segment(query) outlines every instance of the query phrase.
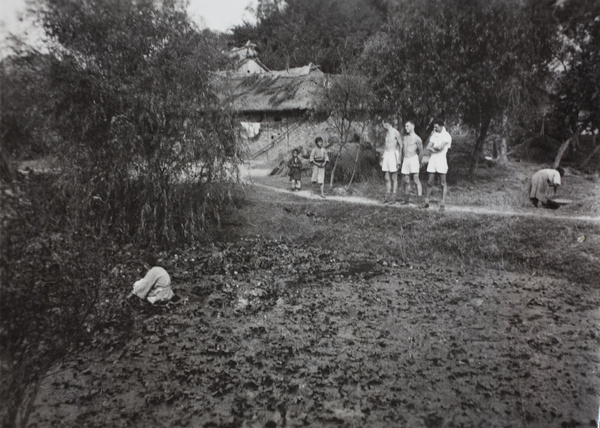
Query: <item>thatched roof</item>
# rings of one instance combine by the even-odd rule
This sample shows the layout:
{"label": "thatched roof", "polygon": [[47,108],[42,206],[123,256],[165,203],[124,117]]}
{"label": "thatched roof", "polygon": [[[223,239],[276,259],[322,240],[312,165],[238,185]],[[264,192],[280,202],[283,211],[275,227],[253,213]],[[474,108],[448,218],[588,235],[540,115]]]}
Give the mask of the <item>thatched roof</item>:
{"label": "thatched roof", "polygon": [[296,69],[243,76],[232,74],[225,74],[219,73],[214,75],[214,83],[223,102],[231,103],[233,108],[241,112],[271,112],[294,111],[299,110],[303,111],[316,109],[323,99],[328,82],[329,76],[323,73],[314,66],[310,65]]}

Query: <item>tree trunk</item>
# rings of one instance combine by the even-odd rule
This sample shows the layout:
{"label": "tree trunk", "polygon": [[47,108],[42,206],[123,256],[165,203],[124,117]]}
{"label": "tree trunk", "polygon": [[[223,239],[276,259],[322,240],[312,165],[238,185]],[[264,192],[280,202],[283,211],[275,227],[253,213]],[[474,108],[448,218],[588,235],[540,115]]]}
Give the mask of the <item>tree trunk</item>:
{"label": "tree trunk", "polygon": [[331,172],[330,181],[330,189],[332,189],[335,175],[336,167],[337,169],[338,162],[341,156],[342,151],[345,145],[345,144],[346,143],[342,144],[337,155]]}
{"label": "tree trunk", "polygon": [[353,171],[351,175],[351,177],[349,181],[348,186],[351,186],[352,183],[354,178],[357,167],[357,166],[361,151],[361,146],[360,142],[358,143],[357,154],[354,161]]}
{"label": "tree trunk", "polygon": [[38,379],[26,388],[26,398],[22,399],[22,406],[19,423],[19,427],[26,428],[28,425],[29,420],[32,412],[34,408],[35,399],[39,392],[42,381],[46,377],[47,369],[38,377]]}
{"label": "tree trunk", "polygon": [[340,148],[332,169],[330,180],[330,189],[332,189],[334,180],[335,174],[336,169],[343,150],[348,141],[348,134],[351,128],[352,122],[348,120],[348,124],[345,128],[344,123],[345,119],[342,118],[340,129]]}
{"label": "tree trunk", "polygon": [[577,129],[567,140],[563,142],[563,143],[559,149],[556,157],[552,166],[555,169],[559,167],[562,159],[569,147],[574,141],[578,139],[579,136],[591,121],[593,116],[591,114]]}
{"label": "tree trunk", "polygon": [[479,159],[480,159],[487,134],[491,120],[491,117],[484,117],[481,122],[479,134],[474,148],[472,153],[471,162],[469,173],[470,178],[473,179],[478,168]]}
{"label": "tree trunk", "polygon": [[504,113],[503,117],[502,132],[502,137],[500,142],[500,146],[498,155],[498,159],[500,163],[508,163],[508,139],[507,135],[509,134],[508,121],[508,115]]}
{"label": "tree trunk", "polygon": [[544,113],[542,120],[541,130],[540,131],[540,135],[543,136],[545,135],[545,120],[546,114]]}
{"label": "tree trunk", "polygon": [[584,167],[594,156],[600,152],[600,144],[598,144],[597,139],[597,135],[595,132],[592,136],[595,148],[593,150],[588,156],[581,164],[581,167]]}

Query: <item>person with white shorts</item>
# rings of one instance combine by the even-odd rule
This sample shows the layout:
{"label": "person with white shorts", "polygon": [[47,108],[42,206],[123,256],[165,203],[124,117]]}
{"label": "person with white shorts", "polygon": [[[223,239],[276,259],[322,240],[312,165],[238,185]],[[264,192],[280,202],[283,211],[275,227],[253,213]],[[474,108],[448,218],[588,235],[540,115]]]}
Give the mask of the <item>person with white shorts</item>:
{"label": "person with white shorts", "polygon": [[406,134],[402,140],[403,159],[401,172],[404,177],[405,185],[405,196],[403,204],[408,204],[409,202],[411,186],[411,176],[416,185],[418,198],[421,198],[422,194],[422,188],[419,176],[420,169],[423,153],[423,147],[421,138],[415,133],[415,123],[411,120],[406,122],[405,127]]}
{"label": "person with white shorts", "polygon": [[[399,167],[401,163],[401,156],[400,149],[402,142],[400,133],[389,122],[383,121],[382,125],[386,130],[385,143],[385,147],[382,159],[382,170],[385,174],[386,192],[384,199],[384,203],[390,203],[394,201],[397,193],[397,187],[398,185],[397,178]],[[393,200],[391,197],[393,193]]]}
{"label": "person with white shorts", "polygon": [[428,150],[432,153],[430,157],[427,169],[428,175],[428,182],[426,198],[422,208],[429,208],[429,201],[435,179],[436,173],[440,178],[440,182],[442,189],[442,196],[440,204],[440,211],[444,211],[445,207],[445,201],[447,194],[447,190],[446,175],[448,171],[447,157],[446,157],[448,149],[451,148],[452,138],[444,126],[443,120],[439,119],[434,122],[434,128],[428,146]]}
{"label": "person with white shorts", "polygon": [[322,137],[317,137],[315,140],[316,147],[311,151],[310,158],[310,162],[313,166],[312,177],[311,179],[313,187],[317,183],[320,187],[320,196],[325,199],[324,191],[325,169],[326,165],[329,161],[327,150],[323,148],[323,141]]}

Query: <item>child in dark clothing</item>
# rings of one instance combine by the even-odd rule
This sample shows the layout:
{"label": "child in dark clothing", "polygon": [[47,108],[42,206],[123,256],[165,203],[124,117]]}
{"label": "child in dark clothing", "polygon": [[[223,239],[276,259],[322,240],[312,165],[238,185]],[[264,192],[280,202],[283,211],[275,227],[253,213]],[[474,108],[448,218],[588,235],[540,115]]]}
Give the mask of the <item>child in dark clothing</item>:
{"label": "child in dark clothing", "polygon": [[292,183],[291,191],[299,191],[301,188],[301,178],[302,162],[299,157],[299,151],[295,148],[292,153],[292,157],[288,163],[289,170],[288,174]]}

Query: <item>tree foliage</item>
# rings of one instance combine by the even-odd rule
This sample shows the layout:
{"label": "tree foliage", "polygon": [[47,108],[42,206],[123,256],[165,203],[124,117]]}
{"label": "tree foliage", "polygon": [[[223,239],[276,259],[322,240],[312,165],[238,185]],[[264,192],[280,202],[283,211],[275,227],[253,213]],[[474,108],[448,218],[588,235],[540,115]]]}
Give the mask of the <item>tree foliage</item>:
{"label": "tree foliage", "polygon": [[558,167],[563,156],[571,144],[575,143],[582,132],[586,130],[596,132],[600,129],[600,3],[588,0],[578,1],[569,0],[555,5],[554,9],[554,16],[558,25],[557,37],[556,76],[553,104],[555,121],[561,125],[560,133],[564,141],[555,158],[554,167]]}
{"label": "tree foliage", "polygon": [[268,68],[275,69],[303,66],[311,62],[320,66],[323,71],[329,73],[336,73],[341,71],[343,65],[350,64],[361,53],[364,40],[376,31],[385,21],[385,9],[381,0],[287,0],[283,6],[280,2],[261,1],[257,10],[257,24],[244,24],[233,29],[232,43],[238,47],[250,40],[257,44],[261,60]]}
{"label": "tree foliage", "polygon": [[53,104],[50,71],[50,60],[49,56],[36,51],[29,51],[19,55],[15,55],[4,59],[0,64],[0,79],[2,86],[0,93],[0,132],[3,155],[13,159],[22,160],[40,157],[49,153],[55,136],[50,118]]}
{"label": "tree foliage", "polygon": [[597,129],[600,119],[599,115],[600,107],[600,3],[591,0],[577,1],[569,0],[555,5],[555,17],[558,21],[560,31],[558,35],[562,42],[557,56],[562,67],[558,71],[558,85],[556,106],[560,111],[569,116],[569,123],[574,124],[579,121],[581,113],[583,119],[590,115],[594,116],[594,125]]}
{"label": "tree foliage", "polygon": [[[209,82],[210,72],[218,67],[221,61],[219,47],[209,32],[201,33],[191,24],[180,2],[97,0],[83,2],[67,0],[49,0],[41,14],[43,26],[54,44],[51,49],[53,60],[51,77],[56,99],[54,117],[57,131],[61,137],[60,151],[65,173],[64,184],[85,208],[76,213],[86,223],[92,222],[109,229],[111,233],[122,232],[127,239],[136,236],[152,241],[167,242],[201,233],[202,215],[207,209],[205,183],[224,178],[228,167],[238,163],[240,153],[235,143],[233,116],[222,109]],[[182,186],[183,178],[196,178],[195,186]],[[202,168],[202,182],[194,176],[194,168]]]}
{"label": "tree foliage", "polygon": [[44,0],[37,14],[48,38],[47,53],[23,52],[2,61],[2,82],[16,85],[2,92],[2,136],[10,143],[7,147],[18,159],[30,154],[50,153],[59,163],[54,173],[22,175],[3,174],[1,188],[3,200],[1,244],[2,270],[1,328],[3,383],[1,398],[8,404],[2,418],[4,426],[26,426],[35,394],[46,370],[81,344],[86,335],[99,330],[107,315],[119,313],[120,275],[111,275],[119,245],[144,247],[194,241],[203,238],[207,222],[217,218],[226,205],[241,153],[235,142],[234,115],[222,107],[210,83],[210,73],[222,65],[221,47],[212,32],[199,32],[186,15],[183,2],[171,0]]}
{"label": "tree foliage", "polygon": [[477,141],[473,154],[473,164],[475,168],[488,130],[493,120],[500,122],[506,113],[515,119],[539,100],[547,74],[546,64],[552,58],[548,34],[536,19],[540,10],[534,2],[470,0],[466,1],[406,0],[390,4],[390,18],[387,29],[373,37],[366,43],[362,59],[363,69],[373,78],[377,92],[389,110],[396,111],[405,117],[416,117],[421,124],[429,122],[432,116],[439,115],[454,119],[476,131]]}

